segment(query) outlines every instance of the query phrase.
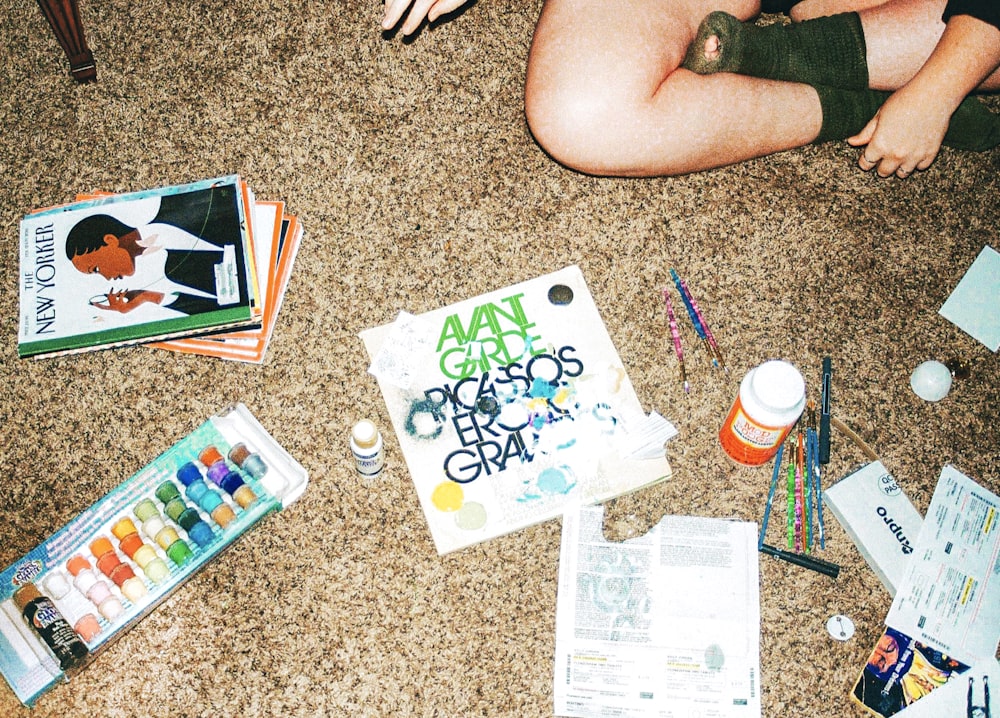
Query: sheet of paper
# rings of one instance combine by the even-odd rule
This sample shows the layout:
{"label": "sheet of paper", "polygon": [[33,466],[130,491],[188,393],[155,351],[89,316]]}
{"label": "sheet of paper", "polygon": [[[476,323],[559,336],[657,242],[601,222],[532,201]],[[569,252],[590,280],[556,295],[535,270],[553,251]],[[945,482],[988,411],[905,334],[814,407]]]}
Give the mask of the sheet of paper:
{"label": "sheet of paper", "polygon": [[936,487],[913,553],[886,620],[887,625],[935,648],[968,665],[995,656],[1000,636],[1000,497],[988,491],[952,466],[945,466]]}
{"label": "sheet of paper", "polygon": [[1000,253],[987,245],[980,253],[960,282],[941,308],[939,313],[995,352],[1000,348]]}
{"label": "sheet of paper", "polygon": [[603,539],[603,506],[574,509],[564,513],[557,605],[554,692],[556,715],[573,718],[678,718],[691,716],[760,717],[759,664],[760,609],[756,523],[668,515],[643,536],[616,543]]}

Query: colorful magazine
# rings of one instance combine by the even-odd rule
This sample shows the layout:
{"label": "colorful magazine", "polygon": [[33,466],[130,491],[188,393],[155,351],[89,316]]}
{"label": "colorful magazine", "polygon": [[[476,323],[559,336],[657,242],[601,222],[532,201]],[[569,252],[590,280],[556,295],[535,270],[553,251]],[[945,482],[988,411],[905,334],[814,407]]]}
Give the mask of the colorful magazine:
{"label": "colorful magazine", "polygon": [[252,199],[238,176],[233,176],[127,194],[98,197],[29,214],[21,221],[19,356],[36,358],[258,325],[262,318],[247,217]]}
{"label": "colorful magazine", "polygon": [[572,267],[418,316],[402,314],[397,321],[360,334],[373,361],[371,372],[376,376],[438,552],[442,554],[557,517],[568,504],[596,504],[670,477],[662,439],[649,459],[639,439],[650,425],[578,267]]}
{"label": "colorful magazine", "polygon": [[[262,311],[262,324],[248,329],[228,329],[217,335],[202,335],[149,343],[151,347],[189,354],[193,354],[249,363],[263,363],[276,323],[278,311],[282,305],[300,242],[304,232],[298,218],[285,212],[283,202],[257,200],[252,202],[254,221],[249,225]],[[111,195],[110,193],[95,193],[76,196],[79,201]],[[252,197],[247,184],[243,183],[246,202]]]}
{"label": "colorful magazine", "polygon": [[[302,225],[295,216],[281,213],[282,203],[257,202],[258,211],[271,205],[275,205],[277,221],[274,228],[275,235],[265,242],[255,241],[261,278],[261,286],[263,297],[263,320],[260,328],[226,333],[219,335],[184,338],[150,344],[150,346],[182,353],[195,354],[242,362],[259,364],[263,362],[274,330],[303,233]],[[258,239],[263,239],[262,223],[258,221],[254,236]]]}
{"label": "colorful magazine", "polygon": [[968,666],[929,646],[891,628],[886,628],[869,657],[852,694],[853,699],[874,715],[886,718],[896,714],[947,683],[950,679],[967,671]]}

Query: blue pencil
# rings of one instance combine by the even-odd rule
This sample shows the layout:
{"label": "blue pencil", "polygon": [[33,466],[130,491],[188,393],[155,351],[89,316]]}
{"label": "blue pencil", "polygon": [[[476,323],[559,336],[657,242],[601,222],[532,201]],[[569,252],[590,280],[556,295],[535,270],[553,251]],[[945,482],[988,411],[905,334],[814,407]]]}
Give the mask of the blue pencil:
{"label": "blue pencil", "polygon": [[694,314],[694,319],[696,327],[700,326],[700,334],[704,333],[704,339],[709,347],[712,358],[713,365],[721,367],[728,372],[728,370],[722,360],[721,354],[716,341],[687,285],[672,268],[670,273],[683,297],[686,304]]}
{"label": "blue pencil", "polygon": [[686,291],[686,287],[674,269],[670,268],[669,272],[680,296],[697,335],[704,343],[713,365],[718,365],[716,360],[704,326],[698,313],[692,302],[689,292]]}
{"label": "blue pencil", "polygon": [[784,444],[779,446],[775,461],[773,473],[760,532],[758,548],[761,549],[764,545],[767,527],[780,470]]}
{"label": "blue pencil", "polygon": [[707,339],[704,329],[696,313],[688,295],[684,290],[679,276],[672,267],[669,271],[672,279],[680,295],[696,332],[701,339]]}
{"label": "blue pencil", "polygon": [[819,538],[820,548],[825,550],[825,538],[823,516],[823,511],[822,492],[820,470],[818,433],[813,429],[809,429],[812,433],[813,445],[813,455],[814,499],[816,504],[817,516],[817,525]]}

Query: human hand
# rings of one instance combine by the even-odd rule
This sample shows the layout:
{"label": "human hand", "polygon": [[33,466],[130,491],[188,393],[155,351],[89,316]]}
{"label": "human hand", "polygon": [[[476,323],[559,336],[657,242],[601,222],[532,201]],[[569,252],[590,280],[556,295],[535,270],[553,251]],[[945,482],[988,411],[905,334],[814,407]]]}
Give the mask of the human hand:
{"label": "human hand", "polygon": [[939,151],[949,124],[951,113],[954,109],[943,102],[926,102],[905,87],[890,96],[877,113],[859,133],[846,140],[853,146],[864,146],[857,165],[866,172],[874,168],[880,177],[886,178],[894,174],[901,179],[907,177],[915,170],[923,170],[930,166]]}
{"label": "human hand", "polygon": [[442,15],[453,11],[464,5],[469,0],[385,0],[385,13],[381,25],[382,29],[388,31],[395,27],[405,13],[406,17],[401,29],[404,35],[410,35],[416,31],[425,19],[432,22],[436,20]]}
{"label": "human hand", "polygon": [[95,302],[91,303],[94,307],[123,314],[131,311],[140,305],[149,302],[159,303],[163,298],[163,293],[146,290],[112,290],[105,295],[106,303]]}
{"label": "human hand", "polygon": [[127,312],[126,308],[129,302],[127,290],[120,290],[116,291],[112,289],[105,294],[105,302],[103,303],[97,301],[91,300],[91,305],[100,309],[122,313]]}

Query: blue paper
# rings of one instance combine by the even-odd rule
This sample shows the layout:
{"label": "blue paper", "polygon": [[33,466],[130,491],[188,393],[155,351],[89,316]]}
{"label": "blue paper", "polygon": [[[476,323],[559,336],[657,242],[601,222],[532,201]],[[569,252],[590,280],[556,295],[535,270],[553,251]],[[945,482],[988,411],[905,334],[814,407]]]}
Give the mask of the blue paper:
{"label": "blue paper", "polygon": [[986,245],[939,311],[940,314],[995,352],[1000,348],[1000,253]]}

